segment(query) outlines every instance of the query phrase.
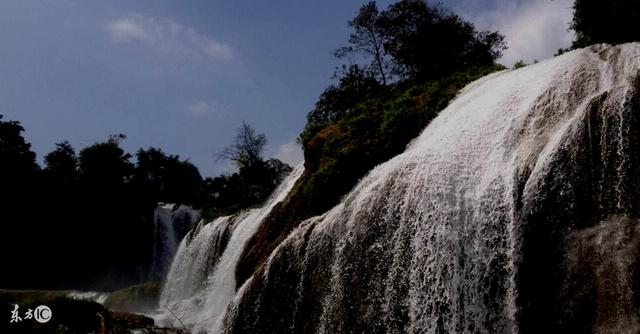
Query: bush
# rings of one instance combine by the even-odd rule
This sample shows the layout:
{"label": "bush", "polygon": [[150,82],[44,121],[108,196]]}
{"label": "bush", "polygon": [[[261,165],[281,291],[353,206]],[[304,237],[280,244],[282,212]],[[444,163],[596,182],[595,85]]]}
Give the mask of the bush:
{"label": "bush", "polygon": [[586,47],[593,44],[602,43],[618,44],[640,40],[640,29],[637,28],[640,21],[640,1],[634,0],[609,0],[605,1],[583,0],[575,0],[574,5],[574,15],[571,27],[575,32],[576,36],[573,44],[574,48]]}
{"label": "bush", "polygon": [[402,152],[410,141],[419,135],[429,122],[454,98],[458,91],[472,81],[504,67],[494,66],[473,68],[453,75],[445,79],[417,85],[399,86],[378,97],[372,97],[356,104],[347,115],[334,123],[318,129],[314,134],[302,139],[305,155],[305,172],[284,202],[276,206],[247,245],[236,270],[236,281],[239,287],[268,256],[273,250],[302,220],[322,213],[334,206],[365,174],[375,166]]}

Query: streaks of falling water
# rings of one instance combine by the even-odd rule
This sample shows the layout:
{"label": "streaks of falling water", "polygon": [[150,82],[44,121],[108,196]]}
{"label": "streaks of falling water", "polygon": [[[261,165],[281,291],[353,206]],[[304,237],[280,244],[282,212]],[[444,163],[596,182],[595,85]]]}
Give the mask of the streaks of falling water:
{"label": "streaks of falling water", "polygon": [[200,212],[185,205],[165,204],[161,204],[154,210],[154,236],[152,256],[152,260],[149,273],[149,280],[154,281],[160,281],[165,277],[175,255],[181,240],[189,230],[200,219]]}
{"label": "streaks of falling water", "polygon": [[[224,332],[235,333],[463,333],[512,333],[563,328],[620,329],[596,324],[601,319],[635,326],[637,307],[626,296],[624,309],[605,313],[606,303],[590,309],[586,324],[559,311],[570,305],[554,294],[562,289],[563,276],[578,271],[570,260],[578,248],[599,253],[595,269],[614,267],[615,280],[597,275],[598,296],[615,295],[618,283],[631,281],[620,276],[636,267],[606,259],[617,254],[634,254],[639,245],[634,233],[618,251],[614,245],[618,234],[609,242],[593,241],[599,236],[608,237],[616,228],[607,215],[638,215],[638,197],[620,184],[637,184],[630,176],[638,177],[640,162],[629,148],[631,132],[638,133],[638,124],[630,124],[630,112],[640,112],[629,108],[630,83],[640,67],[640,43],[614,47],[603,45],[576,51],[519,70],[496,73],[470,84],[425,130],[404,153],[375,168],[337,206],[322,216],[307,220],[274,250],[264,267],[240,288],[224,319]],[[637,231],[637,220],[625,219],[627,231]],[[608,229],[584,230],[598,222],[610,225]]]}
{"label": "streaks of falling water", "polygon": [[274,206],[285,198],[304,170],[302,162],[282,182],[266,202],[263,207],[246,211],[234,216],[222,217],[206,225],[200,225],[183,240],[172,264],[161,294],[161,308],[168,307],[172,312],[161,312],[152,315],[158,324],[176,326],[176,316],[183,323],[195,331],[208,330],[215,327],[223,315],[229,302],[235,294],[235,268],[246,242],[254,233],[264,218],[270,213]]}

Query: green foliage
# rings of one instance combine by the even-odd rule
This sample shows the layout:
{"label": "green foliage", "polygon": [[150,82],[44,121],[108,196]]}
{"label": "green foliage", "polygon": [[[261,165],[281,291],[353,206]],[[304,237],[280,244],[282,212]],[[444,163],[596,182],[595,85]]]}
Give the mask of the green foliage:
{"label": "green foliage", "polygon": [[[387,86],[387,79],[393,75],[404,80],[394,83],[400,87],[435,81],[472,68],[491,67],[505,48],[504,37],[496,32],[478,32],[473,25],[438,5],[431,5],[421,0],[403,0],[389,6],[386,10],[380,12],[373,1],[362,6],[355,18],[348,23],[353,30],[350,36],[348,45],[339,49],[335,54],[340,58],[355,54],[371,59],[371,63],[362,67],[358,65],[344,66],[337,85],[330,85],[320,96],[313,109],[307,116],[307,123],[299,138],[300,143],[305,144],[321,130],[352,113],[358,104],[368,100],[374,96],[383,96],[394,90],[393,86]],[[388,72],[387,68],[393,68],[393,72]]]}
{"label": "green foliage", "polygon": [[431,5],[422,0],[402,0],[391,5],[380,14],[380,19],[388,34],[388,41],[384,46],[396,65],[396,72],[405,79],[424,81],[442,78],[470,67],[492,65],[506,47],[503,36],[497,32],[484,31],[479,33],[472,24],[439,5]]}
{"label": "green foliage", "polygon": [[78,171],[77,167],[78,161],[75,151],[68,141],[64,141],[64,142],[56,144],[56,149],[46,155],[44,159],[45,163],[45,171],[52,179],[69,182],[74,181],[77,177]]}
{"label": "green foliage", "polygon": [[[35,154],[31,150],[31,145],[27,143],[23,136],[24,129],[18,121],[5,121],[0,114],[0,211],[4,212],[0,222],[2,229],[0,236],[0,251],[3,266],[6,270],[0,277],[0,283],[7,280],[8,272],[15,271],[19,273],[26,266],[21,263],[34,252],[27,248],[15,247],[16,241],[25,238],[22,236],[34,231],[34,226],[28,223],[36,219],[23,220],[27,217],[36,217],[42,210],[38,205],[41,201],[41,194],[37,189],[39,168],[35,161]],[[25,246],[29,246],[43,237],[31,236]],[[15,278],[15,284],[20,283],[21,279]]]}
{"label": "green foliage", "polygon": [[216,217],[233,214],[244,209],[250,208],[262,204],[275,189],[285,176],[291,172],[292,168],[279,160],[275,159],[271,159],[255,163],[251,168],[245,167],[230,175],[222,175],[212,178],[205,179],[205,191],[207,195],[206,204],[203,209],[203,218],[210,220]]}
{"label": "green foliage", "polygon": [[[433,6],[422,0],[401,0],[380,13],[373,1],[363,5],[355,18],[348,23],[352,30],[348,45],[335,52],[338,57],[355,55],[364,56],[369,63],[362,67],[355,65],[348,68],[339,79],[339,84],[328,86],[308,116],[308,123],[299,138],[305,153],[305,172],[283,203],[276,206],[249,242],[236,269],[236,282],[240,285],[255,271],[279,243],[303,220],[326,211],[335,204],[372,168],[400,153],[455,96],[459,90],[472,81],[504,67],[495,64],[505,47],[504,37],[496,32],[478,32],[473,25],[439,6]],[[391,76],[394,80],[391,85],[388,80]]]}
{"label": "green foliage", "polygon": [[251,169],[263,162],[263,153],[267,140],[265,134],[257,134],[253,128],[245,122],[243,121],[241,126],[237,129],[237,133],[231,145],[227,146],[223,151],[218,154],[218,159],[223,160],[231,160],[239,169],[246,168]]}
{"label": "green foliage", "polygon": [[307,116],[307,124],[300,137],[301,142],[305,142],[314,135],[319,130],[341,119],[351,112],[352,108],[359,102],[382,91],[382,87],[377,82],[370,73],[365,71],[355,64],[344,69],[344,73],[340,79],[337,86],[333,85],[329,86],[320,96],[313,109]]}
{"label": "green foliage", "polygon": [[[41,172],[35,162],[35,156],[21,134],[22,128],[18,122],[1,122],[0,130],[0,151],[3,171],[0,178],[6,178],[0,191],[0,209],[6,213],[3,218],[3,233],[0,237],[1,259],[11,271],[0,278],[2,287],[26,288],[30,287],[49,288],[117,288],[145,279],[141,269],[150,261],[153,232],[153,213],[158,201],[168,201],[196,205],[204,200],[204,183],[195,166],[174,156],[167,156],[158,149],[140,150],[137,166],[130,161],[132,156],[119,147],[124,135],[112,136],[107,140],[84,148],[77,157],[69,142],[56,143],[56,148],[45,156],[45,168]],[[31,260],[40,258],[44,253],[50,260],[33,267]]]}
{"label": "green foliage", "polygon": [[0,177],[4,179],[11,180],[19,179],[23,177],[29,177],[29,175],[38,169],[35,160],[35,154],[31,150],[31,145],[27,143],[22,135],[24,129],[20,123],[16,121],[3,121],[0,114],[0,162]]}
{"label": "green foliage", "polygon": [[375,2],[370,2],[362,6],[354,19],[347,24],[353,29],[346,47],[339,48],[335,55],[341,58],[351,55],[359,55],[370,62],[364,67],[378,78],[381,84],[386,86],[389,82],[389,78],[414,81],[427,81],[445,77],[469,67],[492,65],[506,47],[503,36],[497,32],[477,31],[474,25],[449,11],[438,4],[432,5],[423,0],[402,0],[390,5],[385,11],[379,11]]}
{"label": "green foliage", "polygon": [[353,29],[348,41],[348,46],[342,47],[335,51],[335,56],[339,58],[349,57],[353,55],[363,56],[372,58],[371,63],[365,66],[366,71],[373,74],[372,76],[378,79],[382,85],[386,85],[390,76],[389,69],[391,65],[391,61],[384,47],[388,40],[388,33],[387,28],[380,19],[380,14],[375,2],[369,2],[360,8],[355,18],[348,22],[348,26]]}
{"label": "green foliage", "polygon": [[285,202],[275,207],[273,211],[266,219],[248,245],[242,256],[236,272],[237,281],[240,286],[266,258],[278,243],[282,241],[302,220],[324,212],[333,206],[370,170],[375,166],[402,152],[410,141],[419,135],[428,123],[455,97],[459,90],[472,81],[495,71],[505,69],[501,66],[494,65],[486,67],[476,67],[455,73],[444,79],[411,85],[400,85],[388,89],[382,93],[359,102],[340,119],[317,130],[307,137],[301,136],[305,154],[305,173],[290,193]]}
{"label": "green foliage", "polygon": [[[238,172],[232,175],[203,180],[196,166],[176,155],[169,155],[156,148],[141,149],[135,154],[136,161],[120,146],[126,135],[116,135],[82,149],[78,155],[68,142],[58,143],[53,151],[45,155],[45,168],[41,172],[35,161],[35,155],[22,136],[23,127],[16,121],[0,121],[0,182],[0,208],[5,214],[2,221],[4,233],[0,234],[0,259],[11,270],[0,278],[0,286],[15,288],[85,288],[111,290],[139,283],[147,279],[145,272],[151,261],[153,242],[153,214],[158,202],[186,204],[203,209],[206,217],[228,214],[262,203],[292,168],[278,160],[263,160],[262,153],[266,140],[265,135],[257,134],[245,122],[234,142]],[[32,261],[42,258],[44,253],[49,260],[33,266]]]}
{"label": "green foliage", "polygon": [[[373,97],[356,105],[350,113],[335,123],[328,126],[317,132],[315,136],[303,142],[305,150],[305,157],[307,165],[312,167],[309,173],[313,174],[313,167],[317,167],[317,176],[324,182],[309,182],[315,186],[305,189],[310,196],[329,199],[333,203],[345,189],[350,189],[363,173],[375,165],[390,158],[403,150],[408,142],[419,134],[429,121],[435,117],[440,110],[444,108],[457,92],[469,82],[495,70],[498,67],[489,67],[457,73],[446,79],[406,87],[400,86],[379,97]],[[322,205],[317,210],[325,211]]]}
{"label": "green foliage", "polygon": [[189,204],[193,206],[199,207],[203,204],[204,196],[204,181],[197,168],[187,160],[181,160],[179,156],[175,155],[167,155],[162,150],[152,147],[146,150],[140,149],[136,154],[137,161],[132,179],[137,189],[141,192],[154,203],[161,202]]}
{"label": "green foliage", "polygon": [[231,160],[237,165],[238,171],[230,175],[222,175],[204,180],[207,197],[203,213],[204,219],[212,219],[216,217],[235,213],[241,210],[262,204],[275,189],[284,176],[291,172],[292,168],[276,159],[263,160],[263,150],[267,142],[265,134],[256,134],[255,130],[244,121],[241,127],[237,129],[237,133],[231,145],[218,155],[219,158]]}
{"label": "green foliage", "polygon": [[108,141],[94,144],[80,151],[78,161],[79,165],[79,179],[89,186],[98,186],[113,187],[121,185],[129,181],[129,177],[133,171],[134,166],[130,161],[131,155],[125,152],[119,145],[119,141],[112,137]]}
{"label": "green foliage", "polygon": [[640,40],[640,29],[638,29],[638,22],[640,22],[640,1],[634,0],[609,0],[605,1],[583,0],[575,0],[574,5],[574,15],[571,27],[575,33],[575,39],[573,43],[574,48],[586,47],[593,44],[602,43],[618,44]]}
{"label": "green foliage", "polygon": [[517,69],[522,68],[527,66],[527,62],[526,64],[523,60],[520,60],[518,61],[514,64],[513,69]]}

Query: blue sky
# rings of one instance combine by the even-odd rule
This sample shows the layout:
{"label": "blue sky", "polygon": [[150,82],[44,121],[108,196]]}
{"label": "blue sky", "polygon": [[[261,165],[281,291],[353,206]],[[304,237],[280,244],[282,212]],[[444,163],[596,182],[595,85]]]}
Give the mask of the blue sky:
{"label": "blue sky", "polygon": [[[68,140],[77,149],[105,140],[109,134],[125,133],[128,137],[122,144],[131,153],[141,147],[160,147],[166,152],[190,159],[206,177],[229,171],[230,166],[214,160],[213,156],[231,141],[238,126],[244,120],[268,136],[269,145],[267,154],[294,164],[302,158],[295,140],[305,123],[305,117],[319,94],[329,84],[332,72],[339,63],[332,57],[331,51],[344,44],[348,36],[347,22],[364,2],[351,0],[307,1],[219,1],[215,0],[169,1],[3,0],[0,4],[0,112],[5,118],[20,121],[26,129],[26,137],[40,158],[54,148],[54,143]],[[502,61],[509,66],[519,59],[529,60],[549,58],[559,47],[568,46],[570,39],[566,24],[570,19],[570,0],[540,0],[518,1],[494,0],[443,1],[448,6],[482,28],[503,31],[511,47]],[[379,7],[385,7],[392,1],[378,1]]]}

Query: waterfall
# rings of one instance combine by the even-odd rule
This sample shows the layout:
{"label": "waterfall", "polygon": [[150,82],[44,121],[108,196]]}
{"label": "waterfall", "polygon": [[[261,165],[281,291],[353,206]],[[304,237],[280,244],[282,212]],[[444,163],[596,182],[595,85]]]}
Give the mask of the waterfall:
{"label": "waterfall", "polygon": [[181,240],[189,230],[200,217],[200,212],[185,205],[167,204],[161,203],[156,208],[154,212],[154,231],[152,261],[149,273],[149,279],[153,281],[160,281],[165,277],[171,263]]}
{"label": "waterfall", "polygon": [[224,314],[228,304],[235,294],[235,268],[246,242],[256,231],[262,221],[271,211],[275,205],[284,200],[291,189],[304,170],[302,163],[287,176],[261,208],[251,209],[233,216],[221,217],[207,224],[202,222],[183,239],[173,261],[161,293],[159,312],[151,315],[158,325],[187,326],[195,332],[218,326],[218,322]]}
{"label": "waterfall", "polygon": [[[455,333],[637,332],[640,294],[638,262],[640,210],[640,99],[633,81],[640,68],[640,43],[615,46],[601,45],[576,51],[520,69],[492,74],[467,86],[402,154],[373,169],[337,206],[323,215],[305,221],[278,246],[266,263],[241,287],[225,314],[222,331],[230,333]],[[207,322],[202,327],[214,333],[217,329]]]}
{"label": "waterfall", "polygon": [[188,298],[204,288],[207,279],[227,245],[234,221],[229,215],[217,219],[205,225],[203,220],[186,237],[180,244],[176,257],[167,275],[160,299],[161,305],[168,305],[175,301]]}
{"label": "waterfall", "polygon": [[109,292],[77,291],[72,291],[67,294],[67,296],[72,299],[85,300],[95,302],[100,304],[104,304],[104,303],[109,296]]}

